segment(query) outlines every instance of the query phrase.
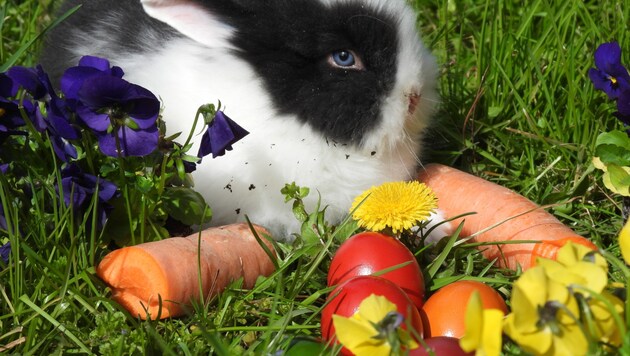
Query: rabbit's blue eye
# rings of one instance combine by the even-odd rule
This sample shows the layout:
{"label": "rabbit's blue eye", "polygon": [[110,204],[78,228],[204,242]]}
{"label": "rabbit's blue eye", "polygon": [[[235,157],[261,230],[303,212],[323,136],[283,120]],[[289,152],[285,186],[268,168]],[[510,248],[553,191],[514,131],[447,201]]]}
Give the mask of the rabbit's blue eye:
{"label": "rabbit's blue eye", "polygon": [[344,50],[340,50],[332,53],[332,58],[335,64],[341,67],[350,67],[354,66],[356,61],[353,53],[349,51]]}

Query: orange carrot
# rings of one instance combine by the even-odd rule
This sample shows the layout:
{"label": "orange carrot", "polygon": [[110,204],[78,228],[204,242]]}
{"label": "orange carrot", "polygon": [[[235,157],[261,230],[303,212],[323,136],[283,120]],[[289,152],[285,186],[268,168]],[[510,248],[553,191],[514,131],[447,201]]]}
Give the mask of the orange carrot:
{"label": "orange carrot", "polygon": [[595,245],[585,238],[578,235],[552,215],[539,207],[539,206],[516,192],[483,179],[453,168],[437,164],[429,164],[420,170],[418,180],[432,188],[438,198],[438,207],[447,218],[473,212],[477,213],[454,220],[450,225],[456,227],[465,220],[461,236],[469,236],[497,224],[497,226],[474,237],[471,242],[506,242],[520,240],[542,241],[537,243],[524,243],[485,245],[479,247],[486,258],[491,259],[497,258],[498,266],[515,269],[519,266],[525,270],[534,265],[537,257],[555,258],[558,249],[568,241],[581,244],[596,249]]}
{"label": "orange carrot", "polygon": [[[194,301],[200,301],[200,281],[205,301],[220,292],[229,284],[242,276],[244,288],[251,288],[260,275],[270,275],[274,270],[273,262],[255,238],[247,224],[235,224],[203,230],[201,234],[201,265],[198,264],[198,245],[199,233],[184,237],[178,237],[126,247],[112,252],[101,261],[96,270],[98,276],[112,288],[112,297],[133,315],[144,319],[148,317],[156,319],[159,313],[160,318],[174,317],[184,314]],[[271,244],[261,237],[268,232],[263,227],[255,226],[257,232],[270,251],[274,251]],[[160,297],[162,306],[160,310]]]}

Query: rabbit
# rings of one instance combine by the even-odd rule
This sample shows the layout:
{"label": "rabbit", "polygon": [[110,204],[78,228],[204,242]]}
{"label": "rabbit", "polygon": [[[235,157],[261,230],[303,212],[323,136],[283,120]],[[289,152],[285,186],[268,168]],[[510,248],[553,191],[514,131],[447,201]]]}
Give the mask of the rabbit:
{"label": "rabbit", "polygon": [[[250,134],[233,145],[233,150],[215,159],[205,158],[193,174],[196,190],[201,193],[213,209],[212,225],[219,225],[243,221],[247,215],[252,222],[266,226],[277,239],[288,239],[301,228],[280,191],[287,182],[310,188],[311,192],[305,200],[308,212],[315,208],[320,200],[329,222],[338,223],[346,216],[355,197],[368,188],[386,182],[414,179],[421,160],[425,135],[432,122],[438,100],[436,61],[419,37],[415,10],[404,0],[68,0],[60,8],[61,13],[81,3],[81,8],[47,35],[40,63],[55,81],[66,67],[75,65],[83,55],[103,56],[124,70],[126,80],[149,89],[164,102],[163,118],[169,134],[183,131],[183,138],[190,132],[198,106],[221,101],[224,112]],[[201,137],[199,128],[195,134],[195,154]]]}

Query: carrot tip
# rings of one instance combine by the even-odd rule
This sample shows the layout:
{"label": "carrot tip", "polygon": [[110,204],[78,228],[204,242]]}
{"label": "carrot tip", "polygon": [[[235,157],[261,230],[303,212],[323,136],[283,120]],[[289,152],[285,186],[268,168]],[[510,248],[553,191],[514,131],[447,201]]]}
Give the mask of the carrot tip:
{"label": "carrot tip", "polygon": [[590,248],[596,251],[597,246],[587,239],[578,235],[556,240],[549,240],[536,243],[532,251],[530,265],[535,266],[538,258],[556,259],[557,254],[559,249],[569,242],[582,245]]}

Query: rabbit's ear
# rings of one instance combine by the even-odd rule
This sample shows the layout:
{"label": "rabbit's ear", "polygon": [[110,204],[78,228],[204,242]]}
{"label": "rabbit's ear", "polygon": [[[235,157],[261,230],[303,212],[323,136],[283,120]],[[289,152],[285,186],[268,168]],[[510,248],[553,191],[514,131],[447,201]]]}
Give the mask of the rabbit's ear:
{"label": "rabbit's ear", "polygon": [[220,20],[220,18],[214,15],[207,9],[202,6],[197,2],[189,0],[141,0],[142,5],[146,13],[150,16],[167,24],[186,36],[204,45],[211,47],[226,46],[227,40],[233,32],[233,28]]}

